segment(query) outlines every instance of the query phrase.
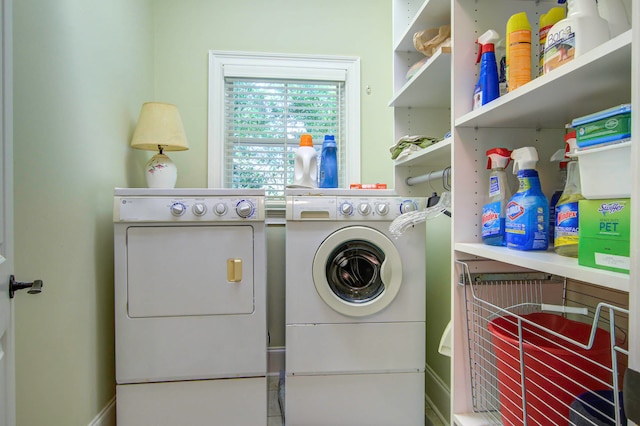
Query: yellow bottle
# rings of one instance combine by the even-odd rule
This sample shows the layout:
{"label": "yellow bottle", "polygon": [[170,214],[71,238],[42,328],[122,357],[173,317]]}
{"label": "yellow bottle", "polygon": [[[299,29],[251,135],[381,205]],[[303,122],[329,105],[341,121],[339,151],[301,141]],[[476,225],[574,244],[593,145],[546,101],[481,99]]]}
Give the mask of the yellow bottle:
{"label": "yellow bottle", "polygon": [[508,91],[510,92],[525,84],[531,80],[531,28],[525,12],[520,12],[510,17],[507,23],[506,30],[506,68]]}
{"label": "yellow bottle", "polygon": [[555,23],[565,18],[565,7],[553,7],[545,14],[541,15],[539,23],[539,41],[538,72],[538,76],[544,75],[544,49],[548,32]]}

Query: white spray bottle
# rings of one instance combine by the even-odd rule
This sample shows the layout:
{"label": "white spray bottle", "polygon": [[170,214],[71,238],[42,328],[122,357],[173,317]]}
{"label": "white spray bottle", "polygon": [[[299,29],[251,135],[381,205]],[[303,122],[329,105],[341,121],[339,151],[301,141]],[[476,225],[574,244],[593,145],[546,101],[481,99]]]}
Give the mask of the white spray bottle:
{"label": "white spray bottle", "polygon": [[482,234],[483,242],[489,245],[506,246],[505,227],[505,222],[506,206],[511,197],[511,191],[507,181],[506,168],[511,159],[511,151],[505,148],[493,148],[486,152],[488,159],[487,169],[491,169],[489,180],[488,196],[487,201],[482,210]]}

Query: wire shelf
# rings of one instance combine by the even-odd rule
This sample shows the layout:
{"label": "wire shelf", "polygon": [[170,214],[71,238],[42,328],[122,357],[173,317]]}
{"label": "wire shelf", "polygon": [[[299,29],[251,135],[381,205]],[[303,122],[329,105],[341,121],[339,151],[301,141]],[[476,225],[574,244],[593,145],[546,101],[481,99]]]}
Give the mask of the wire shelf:
{"label": "wire shelf", "polygon": [[539,272],[497,273],[470,273],[469,262],[458,262],[459,285],[464,287],[472,403],[474,411],[482,414],[490,424],[519,425],[626,425],[622,404],[622,378],[627,365],[628,294]]}

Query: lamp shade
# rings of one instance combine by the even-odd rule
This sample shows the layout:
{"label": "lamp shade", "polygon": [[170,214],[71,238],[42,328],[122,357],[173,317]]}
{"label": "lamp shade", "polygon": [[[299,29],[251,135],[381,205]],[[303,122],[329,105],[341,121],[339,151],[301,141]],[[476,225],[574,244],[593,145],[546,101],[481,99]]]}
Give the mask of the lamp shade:
{"label": "lamp shade", "polygon": [[156,151],[160,148],[164,151],[179,151],[188,149],[188,144],[179,112],[177,107],[172,104],[157,102],[148,102],[143,104],[131,142],[131,147],[136,149]]}

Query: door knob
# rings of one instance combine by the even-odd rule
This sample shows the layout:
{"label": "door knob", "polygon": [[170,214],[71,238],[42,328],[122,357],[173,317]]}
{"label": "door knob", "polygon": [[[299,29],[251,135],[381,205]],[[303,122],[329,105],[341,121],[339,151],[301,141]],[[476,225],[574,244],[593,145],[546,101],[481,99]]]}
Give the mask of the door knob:
{"label": "door knob", "polygon": [[43,284],[42,280],[35,280],[31,283],[23,282],[19,282],[15,281],[14,275],[11,275],[10,278],[9,292],[10,298],[13,298],[15,292],[22,289],[29,288],[28,293],[31,294],[37,294],[41,292]]}

